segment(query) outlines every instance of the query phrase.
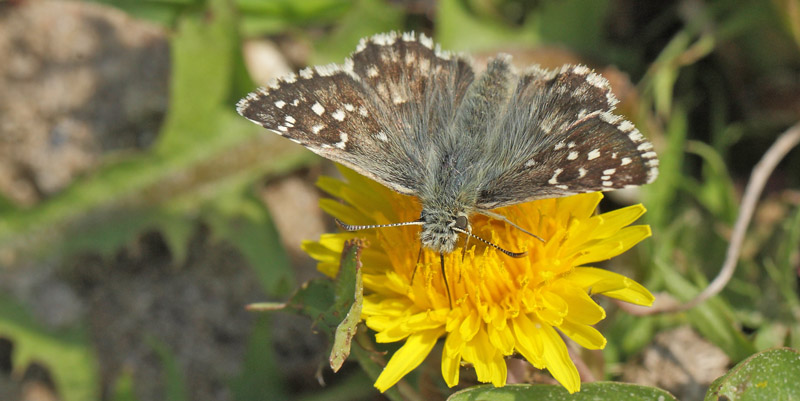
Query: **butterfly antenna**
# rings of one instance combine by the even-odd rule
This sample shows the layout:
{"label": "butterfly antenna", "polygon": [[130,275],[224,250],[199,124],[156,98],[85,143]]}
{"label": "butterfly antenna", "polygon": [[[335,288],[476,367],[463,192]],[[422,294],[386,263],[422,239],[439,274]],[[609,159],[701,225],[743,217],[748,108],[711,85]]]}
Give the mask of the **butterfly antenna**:
{"label": "butterfly antenna", "polygon": [[[422,225],[425,223],[420,220],[405,222],[387,224],[371,225],[352,225],[345,223],[338,219],[334,218],[335,222],[343,229],[349,232],[377,228],[398,227],[402,226],[417,225]],[[413,283],[417,270],[419,264],[422,256],[423,249],[421,246],[418,255],[417,262],[414,267],[411,278],[411,283]]]}
{"label": "butterfly antenna", "polygon": [[467,231],[456,227],[450,228],[455,231],[466,235],[469,237],[474,238],[486,244],[511,257],[515,258],[519,258],[523,257],[527,255],[527,251],[519,252],[513,252],[505,249],[491,242],[473,234]]}
{"label": "butterfly antenna", "polygon": [[345,223],[338,219],[334,218],[335,222],[343,229],[350,232],[362,230],[367,229],[379,228],[396,227],[414,225],[422,225],[425,223],[419,220],[407,222],[393,223],[389,224],[369,225],[352,225]]}
{"label": "butterfly antenna", "polygon": [[448,282],[446,276],[445,269],[444,254],[440,252],[440,257],[441,269],[444,283],[448,298],[450,308],[452,311],[452,297],[450,291]]}
{"label": "butterfly antenna", "polygon": [[489,211],[483,211],[478,212],[479,213],[494,219],[502,221],[529,235],[539,240],[544,243],[546,243],[546,241],[537,235],[530,232],[513,222],[509,220],[506,216],[496,213]]}

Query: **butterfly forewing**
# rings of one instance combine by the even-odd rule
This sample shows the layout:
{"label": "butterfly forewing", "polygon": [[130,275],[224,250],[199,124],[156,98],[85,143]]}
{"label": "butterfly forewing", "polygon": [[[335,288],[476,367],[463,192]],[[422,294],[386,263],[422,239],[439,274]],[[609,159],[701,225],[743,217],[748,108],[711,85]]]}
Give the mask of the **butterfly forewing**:
{"label": "butterfly forewing", "polygon": [[584,66],[566,66],[557,72],[547,72],[535,69],[523,75],[500,125],[504,129],[506,141],[498,140],[491,143],[491,153],[500,155],[495,175],[484,183],[478,198],[478,207],[493,208],[538,199],[557,197],[579,193],[617,189],[651,182],[656,178],[658,161],[652,147],[631,123],[611,112],[617,102],[606,80]]}
{"label": "butterfly forewing", "polygon": [[239,102],[236,109],[245,117],[294,141],[327,158],[345,165],[401,193],[415,194],[423,172],[422,164],[428,141],[448,124],[459,98],[472,79],[471,67],[464,59],[434,50],[431,40],[422,36],[390,33],[378,35],[362,40],[356,52],[342,65],[332,65],[303,70],[299,74],[272,83],[250,94]]}

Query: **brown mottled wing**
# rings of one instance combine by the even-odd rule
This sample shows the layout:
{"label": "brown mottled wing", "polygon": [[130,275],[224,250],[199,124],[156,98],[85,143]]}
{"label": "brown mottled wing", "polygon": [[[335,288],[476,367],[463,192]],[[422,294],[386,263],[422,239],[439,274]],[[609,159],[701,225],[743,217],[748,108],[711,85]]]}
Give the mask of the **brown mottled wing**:
{"label": "brown mottled wing", "polygon": [[424,141],[441,130],[450,121],[463,93],[473,78],[471,67],[464,59],[441,52],[434,48],[431,40],[423,35],[389,33],[377,35],[361,41],[356,51],[341,65],[332,65],[303,70],[298,74],[275,81],[243,98],[237,105],[238,112],[252,121],[306,147],[317,154],[344,165],[401,193],[416,194],[423,170],[422,166],[426,146]]}
{"label": "brown mottled wing", "polygon": [[479,193],[477,207],[488,209],[539,199],[565,196],[578,193],[611,190],[651,183],[658,175],[658,162],[653,147],[631,123],[612,112],[617,101],[605,79],[584,66],[565,66],[561,70],[549,72],[534,68],[521,76],[504,115],[498,125],[500,132],[491,136],[488,147],[496,162]]}

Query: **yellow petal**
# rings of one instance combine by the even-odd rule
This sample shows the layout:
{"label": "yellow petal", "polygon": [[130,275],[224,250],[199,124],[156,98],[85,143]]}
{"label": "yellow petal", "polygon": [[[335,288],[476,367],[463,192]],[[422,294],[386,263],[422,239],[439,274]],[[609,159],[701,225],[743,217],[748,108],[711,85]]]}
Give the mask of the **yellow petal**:
{"label": "yellow petal", "polygon": [[600,227],[591,234],[596,238],[607,238],[624,227],[634,222],[646,212],[646,210],[643,205],[637,204],[601,214],[592,218],[601,221]]}
{"label": "yellow petal", "polygon": [[472,363],[479,381],[484,382],[490,382],[496,387],[500,387],[505,385],[507,377],[507,370],[505,362],[502,356],[490,343],[487,335],[484,330],[480,330],[466,346],[463,351],[462,356],[465,361]]}
{"label": "yellow petal", "polygon": [[495,347],[504,355],[510,355],[513,353],[515,345],[515,339],[511,328],[507,324],[505,327],[499,328],[494,325],[489,324],[487,327],[490,343]]}
{"label": "yellow petal", "polygon": [[586,219],[592,215],[603,196],[602,192],[592,192],[568,197],[558,198],[557,203],[555,207],[560,219],[565,222],[571,218]]}
{"label": "yellow petal", "polygon": [[577,369],[571,360],[565,343],[553,328],[549,326],[542,326],[541,330],[543,343],[543,358],[546,364],[547,368],[556,380],[561,383],[571,394],[580,390],[580,378]]}
{"label": "yellow petal", "polygon": [[459,329],[460,334],[463,340],[469,342],[480,330],[482,324],[477,314],[471,313],[464,319]]}
{"label": "yellow petal", "polygon": [[654,297],[645,287],[633,280],[620,274],[602,269],[590,267],[581,267],[575,269],[570,275],[570,281],[588,290],[593,294],[600,294],[638,305],[650,306],[654,301]]}
{"label": "yellow petal", "polygon": [[601,333],[591,326],[573,322],[567,319],[565,319],[561,326],[558,327],[564,334],[583,347],[589,349],[603,349],[606,344],[606,339]]}
{"label": "yellow petal", "polygon": [[463,348],[459,346],[447,346],[447,342],[449,342],[457,336],[450,335],[447,338],[445,346],[443,347],[442,362],[442,366],[441,368],[443,377],[448,387],[452,387],[458,384],[460,372],[461,354],[455,350]]}
{"label": "yellow petal", "polygon": [[574,265],[579,266],[585,264],[606,260],[623,253],[647,237],[651,236],[651,231],[649,226],[643,225],[638,226],[631,226],[623,228],[613,235],[590,246],[582,250],[582,255],[577,258],[573,261]]}
{"label": "yellow petal", "polygon": [[328,214],[350,224],[366,224],[373,223],[373,220],[368,217],[368,215],[362,213],[356,209],[340,202],[340,201],[328,198],[322,198],[319,203],[320,208]]}
{"label": "yellow petal", "polygon": [[440,336],[444,334],[444,330],[429,330],[409,336],[404,345],[395,352],[377,379],[374,385],[379,391],[383,392],[394,385],[404,376],[419,365],[431,351]]}
{"label": "yellow petal", "polygon": [[570,282],[569,284],[564,284],[558,289],[558,293],[565,301],[569,306],[567,318],[573,321],[591,325],[596,323],[603,319],[606,315],[604,309],[591,298],[584,289],[574,285]]}
{"label": "yellow petal", "polygon": [[522,314],[513,320],[512,326],[516,341],[516,349],[531,363],[538,368],[545,368],[545,362],[542,356],[543,352],[543,343],[540,332],[540,325],[535,325],[526,315]]}

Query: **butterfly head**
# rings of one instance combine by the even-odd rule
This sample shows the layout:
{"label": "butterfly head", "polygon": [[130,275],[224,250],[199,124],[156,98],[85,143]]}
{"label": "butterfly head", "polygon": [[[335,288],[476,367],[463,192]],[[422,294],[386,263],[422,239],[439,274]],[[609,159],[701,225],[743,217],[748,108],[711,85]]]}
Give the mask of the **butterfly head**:
{"label": "butterfly head", "polygon": [[471,227],[468,216],[465,212],[453,212],[437,210],[423,210],[421,218],[423,225],[420,234],[420,240],[424,246],[437,252],[446,254],[452,252],[455,248],[459,240],[459,233],[471,233]]}

